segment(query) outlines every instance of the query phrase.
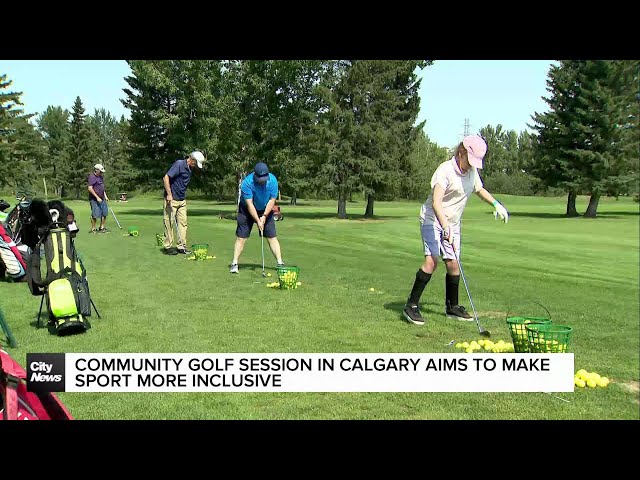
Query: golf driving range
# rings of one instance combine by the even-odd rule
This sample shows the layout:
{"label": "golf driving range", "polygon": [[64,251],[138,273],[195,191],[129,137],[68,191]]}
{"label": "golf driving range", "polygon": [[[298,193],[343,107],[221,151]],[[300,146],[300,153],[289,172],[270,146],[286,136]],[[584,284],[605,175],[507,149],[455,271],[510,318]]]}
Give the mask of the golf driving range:
{"label": "golf driving range", "polygon": [[[225,218],[233,213],[236,204],[190,199],[188,245],[201,245],[206,261],[188,261],[187,255],[162,256],[156,235],[162,233],[162,199],[157,196],[132,196],[128,202],[111,204],[122,230],[112,223],[112,234],[87,235],[89,208],[87,201],[68,201],[81,226],[75,245],[87,269],[93,299],[103,318],[91,317],[92,328],[86,334],[58,337],[35,325],[40,300],[19,284],[0,283],[3,310],[18,345],[8,351],[22,365],[28,352],[315,353],[368,352],[391,353],[465,353],[455,345],[482,340],[475,319],[465,322],[444,317],[444,268],[436,271],[422,298],[421,309],[427,323],[420,327],[403,321],[402,310],[416,270],[423,260],[418,221],[420,202],[377,202],[374,219],[363,220],[364,203],[349,203],[349,220],[335,219],[335,202],[299,199],[295,207],[283,202],[286,220],[277,224],[285,265],[298,267],[295,289],[267,288],[278,279],[275,260],[265,245],[264,278],[260,237],[255,229],[245,245],[238,274],[229,274],[236,222]],[[565,218],[566,197],[499,196],[511,213],[508,225],[494,220],[491,209],[476,198],[470,198],[462,223],[463,237],[460,259],[481,327],[491,333],[492,348],[500,341],[513,342],[507,317],[551,317],[552,323],[573,328],[568,351],[575,354],[575,371],[595,372],[611,381],[606,388],[577,388],[574,393],[319,393],[59,393],[61,399],[77,419],[638,419],[639,337],[639,205],[626,197],[601,199],[597,219]],[[460,302],[472,312],[464,284],[460,285]],[[577,206],[584,208],[588,197],[578,197]],[[125,235],[132,226],[137,234]]]}

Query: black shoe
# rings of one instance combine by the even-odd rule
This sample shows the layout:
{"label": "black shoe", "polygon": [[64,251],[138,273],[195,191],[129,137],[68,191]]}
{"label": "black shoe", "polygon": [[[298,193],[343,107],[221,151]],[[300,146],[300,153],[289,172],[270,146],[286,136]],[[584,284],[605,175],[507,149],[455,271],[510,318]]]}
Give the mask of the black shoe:
{"label": "black shoe", "polygon": [[406,304],[403,311],[403,315],[406,320],[411,323],[418,325],[424,325],[425,321],[421,314],[417,305],[412,305]]}
{"label": "black shoe", "polygon": [[473,317],[467,312],[464,306],[460,305],[451,306],[448,302],[446,308],[446,313],[447,317],[452,318],[463,321],[472,321]]}
{"label": "black shoe", "polygon": [[98,229],[97,233],[112,233],[106,228],[101,228],[99,229]]}
{"label": "black shoe", "polygon": [[177,253],[190,255],[193,252],[187,249],[178,248],[177,251]]}
{"label": "black shoe", "polygon": [[171,247],[169,248],[164,248],[161,250],[163,254],[170,255],[176,255],[178,254],[178,250],[175,248]]}
{"label": "black shoe", "polygon": [[93,234],[97,233],[97,230],[95,229],[90,230],[88,233]]}

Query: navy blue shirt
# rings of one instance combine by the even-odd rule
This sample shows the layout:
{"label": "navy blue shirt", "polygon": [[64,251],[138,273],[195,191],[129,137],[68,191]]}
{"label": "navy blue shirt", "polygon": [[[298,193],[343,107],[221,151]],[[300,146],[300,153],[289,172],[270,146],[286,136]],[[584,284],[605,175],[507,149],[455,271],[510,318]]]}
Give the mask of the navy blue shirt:
{"label": "navy blue shirt", "polygon": [[[173,198],[176,200],[181,201],[186,199],[186,190],[191,178],[191,170],[188,165],[186,159],[180,159],[175,161],[167,173]],[[166,196],[166,189],[165,191],[165,198]]]}

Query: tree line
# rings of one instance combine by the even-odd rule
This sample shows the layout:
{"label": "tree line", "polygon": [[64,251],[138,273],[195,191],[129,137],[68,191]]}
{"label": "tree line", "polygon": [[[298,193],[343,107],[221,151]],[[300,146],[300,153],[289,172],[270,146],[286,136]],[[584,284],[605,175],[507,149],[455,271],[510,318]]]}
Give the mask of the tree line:
{"label": "tree line", "polygon": [[[375,200],[407,199],[424,201],[429,192],[431,176],[438,164],[452,156],[452,146],[438,146],[424,132],[424,122],[418,124],[420,72],[434,62],[427,60],[184,60],[150,61],[128,61],[131,71],[121,102],[130,111],[130,119],[117,119],[102,108],[86,115],[81,99],[77,98],[70,111],[61,106],[50,106],[39,115],[26,115],[21,108],[20,92],[12,92],[7,75],[0,75],[0,186],[44,188],[45,182],[52,196],[79,198],[85,194],[86,177],[93,164],[102,163],[107,169],[107,188],[118,190],[161,191],[161,178],[174,160],[197,148],[209,159],[205,171],[193,177],[192,187],[214,200],[236,196],[239,182],[258,160],[266,162],[279,181],[284,196],[336,199],[338,218],[346,218],[348,200],[355,195],[366,200],[364,216],[373,216]],[[567,194],[567,215],[577,215],[575,199],[578,194],[592,196],[585,216],[595,216],[600,196],[638,193],[638,151],[639,61],[561,61],[549,69],[547,83],[549,111],[532,114],[531,132],[504,131],[502,125],[481,127],[480,132],[489,146],[482,178],[492,192],[518,195]]]}

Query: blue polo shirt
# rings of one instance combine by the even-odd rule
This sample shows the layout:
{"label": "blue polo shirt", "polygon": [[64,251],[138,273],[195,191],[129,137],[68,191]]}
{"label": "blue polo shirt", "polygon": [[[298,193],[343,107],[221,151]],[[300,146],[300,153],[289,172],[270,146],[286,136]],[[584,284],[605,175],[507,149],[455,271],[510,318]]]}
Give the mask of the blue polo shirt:
{"label": "blue polo shirt", "polygon": [[242,201],[246,206],[246,199],[252,199],[256,210],[260,211],[265,209],[269,200],[278,196],[278,183],[276,178],[273,174],[269,173],[269,177],[267,181],[264,185],[257,184],[253,181],[254,173],[252,172],[244,179],[241,185]]}
{"label": "blue polo shirt", "polygon": [[[190,181],[192,172],[187,163],[187,159],[180,159],[175,161],[167,173],[167,175],[170,179],[170,186],[173,198],[176,200],[181,201],[186,199],[186,193],[187,187]],[[166,190],[164,195],[166,198]]]}

